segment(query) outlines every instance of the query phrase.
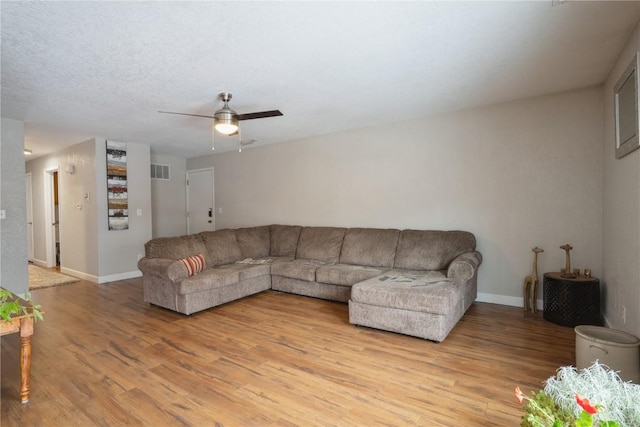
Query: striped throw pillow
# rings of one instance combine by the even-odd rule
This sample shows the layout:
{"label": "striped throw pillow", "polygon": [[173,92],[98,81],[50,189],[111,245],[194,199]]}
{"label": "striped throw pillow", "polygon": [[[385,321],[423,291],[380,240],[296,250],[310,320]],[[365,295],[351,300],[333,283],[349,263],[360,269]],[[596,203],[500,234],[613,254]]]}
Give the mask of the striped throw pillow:
{"label": "striped throw pillow", "polygon": [[188,277],[192,276],[202,271],[205,267],[205,262],[204,255],[201,253],[197,254],[197,255],[185,258],[180,260],[186,268]]}

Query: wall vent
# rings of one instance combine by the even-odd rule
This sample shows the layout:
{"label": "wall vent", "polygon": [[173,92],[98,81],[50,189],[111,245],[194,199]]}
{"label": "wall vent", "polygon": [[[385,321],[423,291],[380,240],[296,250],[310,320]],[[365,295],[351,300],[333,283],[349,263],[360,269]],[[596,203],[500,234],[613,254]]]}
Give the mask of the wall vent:
{"label": "wall vent", "polygon": [[169,180],[170,178],[170,169],[169,165],[153,164],[151,164],[151,178],[154,179]]}

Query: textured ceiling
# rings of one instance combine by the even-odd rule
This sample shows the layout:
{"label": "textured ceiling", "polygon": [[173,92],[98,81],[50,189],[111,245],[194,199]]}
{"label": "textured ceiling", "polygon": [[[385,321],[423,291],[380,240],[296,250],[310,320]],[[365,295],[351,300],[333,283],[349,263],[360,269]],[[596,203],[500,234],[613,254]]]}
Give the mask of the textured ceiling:
{"label": "textured ceiling", "polygon": [[[210,153],[211,119],[157,114],[161,110],[210,115],[222,104],[215,99],[222,90],[234,94],[230,106],[240,113],[280,109],[285,116],[241,122],[243,139],[257,139],[257,146],[444,112],[602,84],[640,15],[640,2],[568,2],[553,6],[551,1],[517,2],[54,2],[1,2],[1,109],[2,117],[25,121],[25,145],[39,155],[95,137],[150,144],[154,152],[189,158]],[[233,149],[233,141],[216,140],[217,151]]]}

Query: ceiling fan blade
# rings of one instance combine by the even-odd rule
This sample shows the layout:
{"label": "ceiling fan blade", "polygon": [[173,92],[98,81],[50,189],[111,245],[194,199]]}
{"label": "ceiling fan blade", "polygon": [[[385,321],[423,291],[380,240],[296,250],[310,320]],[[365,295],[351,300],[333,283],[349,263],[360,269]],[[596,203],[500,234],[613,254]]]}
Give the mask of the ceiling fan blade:
{"label": "ceiling fan blade", "polygon": [[280,116],[284,115],[278,110],[269,110],[271,111],[266,111],[258,112],[243,114],[237,114],[236,117],[239,120],[246,120],[264,118]]}
{"label": "ceiling fan blade", "polygon": [[200,115],[196,114],[182,113],[176,112],[158,111],[158,113],[170,114],[179,115],[192,116],[197,117],[210,118],[214,118],[214,116]]}

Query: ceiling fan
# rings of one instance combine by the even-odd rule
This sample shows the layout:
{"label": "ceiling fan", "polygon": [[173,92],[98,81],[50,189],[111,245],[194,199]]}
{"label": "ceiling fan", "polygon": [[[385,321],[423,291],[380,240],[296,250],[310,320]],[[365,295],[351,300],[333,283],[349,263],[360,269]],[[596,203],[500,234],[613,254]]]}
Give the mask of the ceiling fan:
{"label": "ceiling fan", "polygon": [[[230,136],[235,135],[240,133],[239,121],[246,120],[273,117],[284,115],[278,110],[273,110],[249,113],[243,114],[239,114],[228,106],[228,104],[232,97],[232,94],[228,92],[221,92],[218,96],[224,103],[223,107],[215,112],[213,116],[177,112],[159,111],[159,113],[182,115],[207,118],[213,118],[213,129],[224,135]],[[240,148],[242,144],[239,137]],[[212,132],[212,138],[214,133],[216,132]],[[212,150],[213,148],[213,140],[212,142]]]}

